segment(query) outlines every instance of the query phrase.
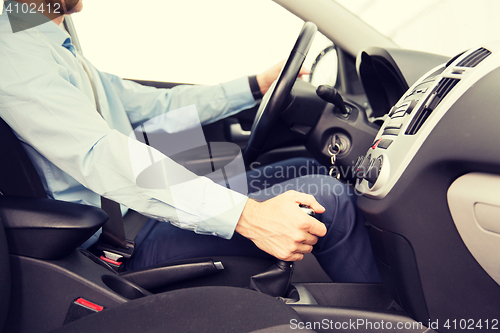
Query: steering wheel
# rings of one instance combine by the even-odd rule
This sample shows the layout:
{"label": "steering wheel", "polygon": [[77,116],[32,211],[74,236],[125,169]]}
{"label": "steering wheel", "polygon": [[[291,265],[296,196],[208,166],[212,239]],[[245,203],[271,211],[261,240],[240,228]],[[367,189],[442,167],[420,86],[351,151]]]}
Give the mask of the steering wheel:
{"label": "steering wheel", "polygon": [[243,155],[244,160],[246,165],[248,165],[257,159],[268,137],[284,106],[285,102],[291,91],[314,38],[317,28],[315,24],[311,22],[306,22],[303,27],[291,52],[280,74],[263,98],[253,123],[249,140]]}

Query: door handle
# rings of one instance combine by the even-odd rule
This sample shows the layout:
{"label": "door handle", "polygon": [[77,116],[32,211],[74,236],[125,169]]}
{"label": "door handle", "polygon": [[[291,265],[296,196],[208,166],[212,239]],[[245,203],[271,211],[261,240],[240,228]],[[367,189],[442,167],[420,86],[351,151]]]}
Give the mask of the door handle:
{"label": "door handle", "polygon": [[234,123],[229,126],[230,137],[233,142],[238,141],[247,141],[251,135],[251,131],[247,131],[243,130],[240,123]]}

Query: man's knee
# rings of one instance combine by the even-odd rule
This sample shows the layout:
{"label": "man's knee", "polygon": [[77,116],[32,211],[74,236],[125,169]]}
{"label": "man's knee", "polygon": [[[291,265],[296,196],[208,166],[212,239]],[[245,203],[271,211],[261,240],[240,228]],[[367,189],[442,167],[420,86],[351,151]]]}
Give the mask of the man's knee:
{"label": "man's knee", "polygon": [[317,175],[313,176],[307,176],[301,177],[296,179],[295,190],[305,193],[313,195],[318,198],[321,197],[343,197],[350,198],[355,194],[353,189],[337,180],[329,176],[321,175]]}
{"label": "man's knee", "polygon": [[345,234],[350,232],[354,226],[358,218],[358,214],[356,206],[356,196],[354,190],[350,187],[331,177],[327,176],[317,176],[315,177],[305,176],[297,179],[296,190],[315,196],[317,201],[326,208],[326,212],[317,217],[329,228],[332,227],[338,232]]}

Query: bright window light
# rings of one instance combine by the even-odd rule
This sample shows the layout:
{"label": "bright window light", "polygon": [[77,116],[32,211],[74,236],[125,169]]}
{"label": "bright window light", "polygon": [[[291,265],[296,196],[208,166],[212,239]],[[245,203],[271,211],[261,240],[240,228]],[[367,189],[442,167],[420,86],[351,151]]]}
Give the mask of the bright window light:
{"label": "bright window light", "polygon": [[377,30],[391,39],[400,46],[405,48],[451,56],[485,42],[499,39],[500,23],[498,16],[500,9],[500,0],[477,0],[472,2],[468,0],[424,0],[418,1],[384,0],[335,0],[340,4],[358,16]]}
{"label": "bright window light", "polygon": [[[162,81],[207,84],[215,84],[243,76],[260,73],[288,56],[304,21],[270,0],[145,0],[141,1],[125,0],[114,0],[98,1],[84,0],[84,10],[73,17],[84,55],[100,70],[128,78]],[[310,53],[313,59],[324,47],[332,43],[320,34]]]}

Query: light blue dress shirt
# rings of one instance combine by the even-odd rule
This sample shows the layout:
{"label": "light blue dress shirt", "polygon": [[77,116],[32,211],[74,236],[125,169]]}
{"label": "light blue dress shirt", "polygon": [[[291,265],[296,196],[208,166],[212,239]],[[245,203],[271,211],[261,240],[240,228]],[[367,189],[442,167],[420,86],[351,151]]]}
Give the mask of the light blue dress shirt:
{"label": "light blue dress shirt", "polygon": [[[51,21],[42,25],[13,34],[6,13],[0,16],[0,115],[14,130],[34,164],[49,197],[56,199],[100,207],[100,195],[116,201],[149,217],[172,223],[201,234],[210,234],[230,239],[247,199],[241,195],[202,177],[183,188],[175,203],[168,191],[142,188],[136,184],[130,162],[132,152],[129,139],[132,129],[151,118],[194,104],[202,124],[213,122],[255,105],[255,101],[251,93],[247,77],[214,86],[180,86],[169,89],[159,89],[143,86],[97,70],[80,55],[76,57],[61,45],[69,38],[69,34]],[[229,196],[234,204],[233,208],[215,218],[205,218],[214,215],[211,210],[220,203],[220,198]],[[85,61],[92,72],[101,106],[102,117],[97,113],[92,87],[81,61]],[[175,116],[169,119],[169,131],[175,131],[177,127]],[[178,221],[177,202],[181,203],[182,217],[188,221]],[[136,140],[137,149],[142,149],[143,144]],[[166,158],[172,168],[180,168]],[[178,119],[179,130],[183,121]]]}

